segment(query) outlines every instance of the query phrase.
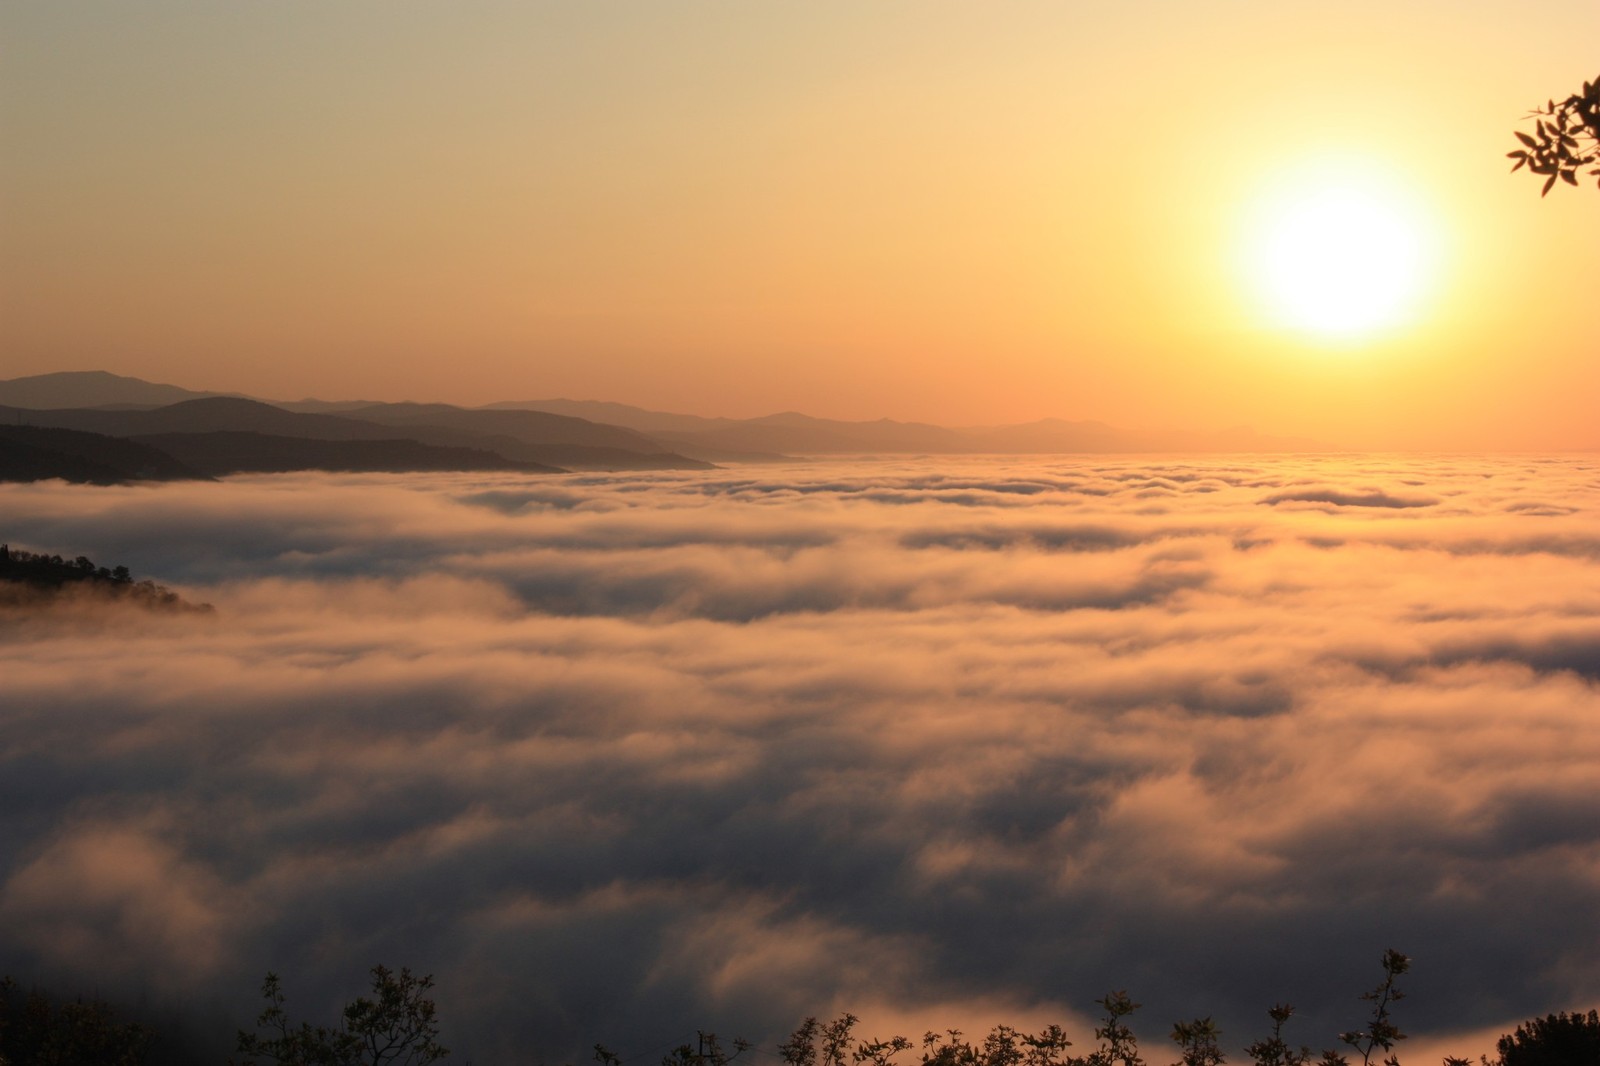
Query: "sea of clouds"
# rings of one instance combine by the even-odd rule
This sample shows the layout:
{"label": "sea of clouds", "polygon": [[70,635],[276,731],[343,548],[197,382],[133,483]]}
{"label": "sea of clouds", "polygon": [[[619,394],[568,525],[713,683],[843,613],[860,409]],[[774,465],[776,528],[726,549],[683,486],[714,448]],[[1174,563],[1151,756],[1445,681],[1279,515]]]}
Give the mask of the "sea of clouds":
{"label": "sea of clouds", "polygon": [[1125,987],[1145,1006],[1133,1019],[1158,1063],[1173,1019],[1214,1015],[1233,1050],[1262,1035],[1273,1002],[1297,1004],[1289,1039],[1322,1048],[1362,1021],[1385,947],[1414,956],[1401,1028],[1465,1054],[1528,1015],[1600,1002],[1600,459],[1593,457],[1075,458],[840,462],[616,475],[271,476],[149,486],[0,485],[0,537],[14,546],[128,565],[218,609],[202,616],[84,605],[0,613],[0,969],[53,987],[182,1004],[225,1029],[253,1021],[262,973],[282,974],[292,1014],[329,1022],[376,962],[434,974],[445,1043],[477,1064],[582,1061],[597,1040],[643,1062],[700,1028],[774,1043],[807,1014],[860,1013],[877,1032],[1063,1021],[1082,1050],[1097,995]]}

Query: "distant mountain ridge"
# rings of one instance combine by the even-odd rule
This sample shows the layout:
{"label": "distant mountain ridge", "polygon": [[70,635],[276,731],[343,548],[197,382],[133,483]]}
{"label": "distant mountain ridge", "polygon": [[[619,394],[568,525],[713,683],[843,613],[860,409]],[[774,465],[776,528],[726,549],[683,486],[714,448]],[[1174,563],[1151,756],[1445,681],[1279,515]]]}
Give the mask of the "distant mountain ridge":
{"label": "distant mountain ridge", "polygon": [[0,405],[27,409],[82,408],[109,406],[133,406],[158,407],[193,399],[224,396],[242,396],[237,393],[206,392],[98,371],[70,371],[37,375],[0,381]]}
{"label": "distant mountain ridge", "polygon": [[676,453],[671,446],[630,429],[537,411],[479,411],[444,405],[393,404],[315,405],[344,412],[297,411],[250,398],[215,395],[195,396],[157,407],[132,401],[186,390],[97,373],[81,375],[48,375],[43,389],[36,379],[0,383],[0,396],[65,399],[64,388],[81,383],[85,398],[110,401],[94,406],[31,408],[0,405],[0,480],[23,481],[50,479],[104,483],[133,480],[309,470],[399,472],[477,470],[543,474],[572,470],[705,469],[712,464]]}
{"label": "distant mountain ridge", "polygon": [[[1264,435],[1243,427],[1221,431],[1127,430],[1100,422],[1051,419],[1003,426],[955,427],[892,420],[850,421],[819,418],[793,411],[742,420],[662,412],[619,403],[575,400],[507,401],[470,409],[447,404],[309,400],[275,403],[242,396],[200,392],[97,371],[39,375],[0,382],[0,423],[68,430],[168,449],[167,464],[120,460],[81,478],[102,481],[115,469],[185,469],[214,477],[241,471],[503,469],[532,473],[568,470],[695,469],[721,462],[760,462],[819,455],[1320,452],[1340,450],[1314,440]],[[14,480],[32,470],[89,470],[87,457],[45,459],[34,444],[0,438],[0,476]]]}
{"label": "distant mountain ridge", "polygon": [[1096,421],[1072,421],[1050,418],[1022,424],[984,427],[950,427],[885,419],[857,422],[817,418],[793,411],[747,419],[710,418],[653,411],[612,402],[559,400],[502,402],[490,408],[540,410],[606,420],[644,432],[687,453],[902,454],[1031,454],[1185,452],[1329,452],[1345,450],[1308,438],[1270,436],[1243,426],[1219,431],[1173,430],[1127,430]]}

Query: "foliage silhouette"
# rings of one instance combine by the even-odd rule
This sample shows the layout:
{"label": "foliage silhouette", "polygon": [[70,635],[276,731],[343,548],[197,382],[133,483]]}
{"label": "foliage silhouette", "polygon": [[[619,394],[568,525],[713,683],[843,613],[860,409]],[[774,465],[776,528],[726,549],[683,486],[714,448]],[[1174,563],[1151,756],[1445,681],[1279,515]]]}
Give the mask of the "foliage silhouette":
{"label": "foliage silhouette", "polygon": [[[1094,1031],[1099,1046],[1083,1055],[1068,1054],[1071,1043],[1060,1026],[1054,1024],[1033,1035],[999,1024],[980,1042],[967,1041],[959,1029],[925,1033],[920,1045],[920,1066],[1145,1066],[1136,1036],[1126,1019],[1140,1007],[1125,991],[1113,991],[1096,1001],[1104,1013]],[[784,1066],[899,1066],[895,1058],[915,1045],[901,1035],[884,1040],[859,1040],[854,1033],[859,1018],[848,1012],[828,1023],[809,1016],[777,1049]],[[1392,1006],[1404,997],[1395,981],[1410,968],[1408,956],[1391,949],[1383,954],[1384,982],[1361,997],[1374,1005],[1365,1029],[1340,1034],[1340,1039],[1361,1056],[1362,1066],[1373,1066],[1373,1055],[1383,1051],[1382,1066],[1400,1066],[1392,1047],[1405,1036],[1392,1021]],[[1221,1032],[1210,1017],[1175,1023],[1170,1037],[1182,1049],[1178,1066],[1223,1066],[1227,1058],[1221,1049]],[[1256,1066],[1306,1066],[1312,1056],[1308,1047],[1291,1048],[1283,1039],[1283,1028],[1293,1013],[1292,1005],[1278,1004],[1267,1012],[1274,1023],[1270,1037],[1251,1043],[1245,1052]],[[732,1059],[722,1055],[714,1036],[702,1033],[700,1051],[682,1045],[666,1057],[662,1066],[723,1066]],[[594,1057],[601,1066],[623,1066],[620,1056],[597,1044]],[[1320,1061],[1323,1066],[1350,1066],[1350,1060],[1335,1051],[1325,1051]],[[734,1042],[740,1053],[750,1046],[743,1041]],[[1533,1063],[1507,1066],[1547,1066]]]}
{"label": "foliage silhouette", "polygon": [[0,544],[0,581],[51,595],[72,589],[101,594],[149,608],[182,611],[213,611],[210,605],[189,603],[169,589],[150,580],[134,581],[128,567],[121,565],[111,568],[97,565],[84,555],[68,561],[60,555],[49,555],[10,548],[8,544]]}
{"label": "foliage silhouette", "polygon": [[[1006,1025],[996,1026],[979,1045],[963,1039],[960,1029],[924,1033],[920,1046],[921,1066],[1083,1066],[1083,1059],[1067,1056],[1064,1051],[1071,1044],[1059,1026],[1051,1025],[1037,1034],[1024,1033]],[[898,1035],[885,1040],[856,1040],[852,1032],[859,1019],[848,1012],[826,1025],[809,1016],[778,1049],[780,1058],[789,1066],[888,1066],[899,1054],[916,1046],[907,1038]]]}
{"label": "foliage silhouette", "polygon": [[1145,1066],[1138,1052],[1137,1037],[1123,1019],[1139,1008],[1124,991],[1114,991],[1096,1001],[1105,1011],[1104,1023],[1095,1029],[1095,1037],[1101,1041],[1101,1046],[1087,1057],[1087,1066]]}
{"label": "foliage silhouette", "polygon": [[236,1066],[257,1066],[259,1060],[285,1066],[425,1066],[448,1056],[448,1050],[439,1044],[434,1002],[425,995],[433,986],[432,975],[417,977],[404,967],[397,975],[380,964],[371,970],[373,998],[359,997],[344,1007],[340,1025],[332,1027],[290,1022],[279,977],[269,972],[263,981],[262,994],[268,1003],[257,1020],[257,1033],[238,1032],[237,1052],[245,1057]]}
{"label": "foliage silhouette", "polygon": [[[1404,994],[1396,985],[1396,979],[1408,971],[1410,962],[1408,957],[1392,948],[1385,951],[1382,961],[1385,979],[1376,989],[1362,995],[1362,999],[1373,1003],[1372,1014],[1365,1029],[1350,1031],[1340,1034],[1339,1040],[1360,1054],[1363,1066],[1370,1066],[1374,1053],[1381,1050],[1387,1054],[1382,1060],[1384,1066],[1399,1066],[1398,1058],[1393,1052],[1394,1044],[1406,1037],[1391,1020],[1390,1006],[1404,998]],[[1326,1052],[1323,1061],[1330,1064],[1342,1057]]]}
{"label": "foliage silhouette", "polygon": [[0,1066],[138,1066],[146,1062],[155,1034],[142,1024],[122,1021],[106,1003],[97,999],[56,1002],[36,989],[25,994],[10,977],[0,980]]}
{"label": "foliage silhouette", "polygon": [[941,1033],[927,1032],[922,1039],[922,1066],[1075,1066],[1083,1060],[1065,1055],[1065,1050],[1071,1043],[1059,1026],[1051,1025],[1037,1034],[1029,1034],[1000,1024],[978,1045],[963,1041],[961,1030],[950,1029]]}
{"label": "foliage silhouette", "polygon": [[1192,1021],[1175,1023],[1170,1038],[1181,1046],[1182,1051],[1179,1066],[1220,1066],[1226,1059],[1219,1046],[1220,1033],[1210,1016]]}
{"label": "foliage silhouette", "polygon": [[1283,1041],[1282,1029],[1294,1012],[1291,1004],[1278,1004],[1267,1011],[1273,1022],[1272,1034],[1268,1039],[1255,1041],[1246,1048],[1245,1052],[1257,1066],[1303,1066],[1309,1060],[1311,1053],[1308,1047],[1293,1048]]}
{"label": "foliage silhouette", "polygon": [[[1600,77],[1584,84],[1582,90],[1559,102],[1550,99],[1544,107],[1533,111],[1526,117],[1536,119],[1533,132],[1513,131],[1524,147],[1506,154],[1516,161],[1513,172],[1526,166],[1531,173],[1547,177],[1540,196],[1547,195],[1558,179],[1574,186],[1578,184],[1577,172],[1585,166],[1600,163]],[[1587,173],[1600,178],[1600,164]]]}
{"label": "foliage silhouette", "polygon": [[1594,1066],[1600,1062],[1600,1014],[1591,1009],[1586,1015],[1578,1012],[1553,1014],[1527,1021],[1518,1026],[1514,1033],[1502,1036],[1497,1042],[1498,1066]]}
{"label": "foliage silhouette", "polygon": [[858,1021],[856,1015],[845,1013],[835,1020],[822,1026],[814,1017],[807,1017],[786,1042],[779,1045],[779,1055],[790,1066],[844,1066],[847,1062],[852,1066],[861,1062],[863,1058],[854,1056],[852,1046],[853,1030]]}
{"label": "foliage silhouette", "polygon": [[[379,964],[371,969],[371,993],[346,1004],[337,1026],[319,1026],[290,1020],[279,977],[267,973],[260,990],[266,1001],[254,1033],[237,1032],[235,1066],[428,1066],[450,1055],[440,1043],[430,976],[416,976],[406,967],[396,973]],[[977,1043],[955,1029],[925,1033],[919,1046],[903,1036],[864,1040],[856,1035],[857,1016],[846,1013],[825,1024],[810,1016],[776,1050],[784,1066],[914,1066],[898,1057],[916,1048],[922,1066],[1146,1066],[1127,1018],[1140,1007],[1123,991],[1113,991],[1096,1001],[1104,1013],[1094,1031],[1098,1046],[1082,1056],[1068,1053],[1072,1043],[1056,1024],[1032,1034],[999,1024]],[[156,1033],[145,1025],[123,1021],[99,999],[58,1002],[36,991],[24,995],[11,978],[0,979],[0,1066],[143,1066],[152,1060]],[[1534,1017],[1499,1039],[1497,1059],[1482,1058],[1479,1066],[1600,1066],[1600,1011]],[[1393,1021],[1393,1006],[1405,997],[1396,982],[1410,969],[1409,957],[1390,948],[1382,956],[1384,981],[1360,998],[1373,1004],[1365,1028],[1338,1034],[1363,1065],[1400,1066],[1393,1047],[1406,1036]],[[1177,1066],[1224,1066],[1221,1033],[1210,1017],[1174,1023],[1169,1037],[1181,1048]],[[1295,1011],[1286,1003],[1270,1008],[1271,1034],[1244,1049],[1253,1066],[1308,1066],[1311,1049],[1288,1045],[1282,1032]],[[737,1038],[726,1048],[715,1033],[700,1031],[697,1046],[681,1044],[664,1055],[661,1066],[729,1066],[754,1045]],[[599,1066],[622,1066],[621,1056],[597,1044],[593,1056]],[[1334,1051],[1324,1051],[1320,1066],[1352,1066],[1354,1059]],[[1466,1058],[1446,1057],[1444,1066],[1473,1066]]]}
{"label": "foliage silhouette", "polygon": [[725,1066],[751,1047],[749,1042],[736,1038],[733,1043],[733,1054],[729,1054],[715,1033],[697,1031],[698,1046],[682,1044],[675,1047],[662,1058],[662,1066]]}

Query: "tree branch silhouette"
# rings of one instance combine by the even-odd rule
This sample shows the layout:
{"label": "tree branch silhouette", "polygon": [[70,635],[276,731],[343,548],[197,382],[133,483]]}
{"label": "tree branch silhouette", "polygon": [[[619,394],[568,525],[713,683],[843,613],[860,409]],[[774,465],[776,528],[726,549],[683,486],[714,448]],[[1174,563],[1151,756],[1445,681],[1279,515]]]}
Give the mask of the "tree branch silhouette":
{"label": "tree branch silhouette", "polygon": [[1546,176],[1541,195],[1546,196],[1559,179],[1573,186],[1578,185],[1578,172],[1584,167],[1595,165],[1587,174],[1597,177],[1597,189],[1600,186],[1600,148],[1600,76],[1592,82],[1585,82],[1581,92],[1573,94],[1558,103],[1553,98],[1541,109],[1536,109],[1525,116],[1536,121],[1531,132],[1513,131],[1523,147],[1508,153],[1508,157],[1516,160],[1512,172],[1526,167],[1532,174]]}

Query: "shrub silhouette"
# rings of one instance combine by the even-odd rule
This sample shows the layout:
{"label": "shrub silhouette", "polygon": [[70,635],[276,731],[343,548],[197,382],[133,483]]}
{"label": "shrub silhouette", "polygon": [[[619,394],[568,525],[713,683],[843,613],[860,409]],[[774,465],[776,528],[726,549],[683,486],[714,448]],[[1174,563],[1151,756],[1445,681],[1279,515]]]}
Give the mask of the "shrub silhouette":
{"label": "shrub silhouette", "polygon": [[[1057,1024],[1030,1035],[1005,1025],[996,1026],[981,1042],[968,1041],[958,1029],[925,1033],[920,1046],[920,1066],[1145,1066],[1136,1037],[1126,1019],[1140,1007],[1124,991],[1113,991],[1096,1001],[1104,1013],[1094,1032],[1099,1046],[1083,1055],[1068,1054],[1071,1042]],[[896,1056],[917,1046],[901,1035],[884,1040],[859,1040],[855,1034],[858,1017],[847,1012],[827,1024],[809,1016],[777,1050],[785,1066],[898,1066]],[[1406,1037],[1393,1022],[1392,1006],[1404,997],[1395,981],[1409,969],[1409,957],[1392,949],[1383,954],[1384,981],[1360,998],[1374,1004],[1366,1028],[1340,1034],[1340,1040],[1361,1056],[1362,1066],[1371,1066],[1374,1054],[1384,1052],[1383,1066],[1399,1066],[1393,1047]],[[1221,1032],[1210,1017],[1175,1023],[1170,1035],[1181,1051],[1178,1066],[1223,1066],[1227,1058],[1221,1049]],[[1293,1048],[1283,1040],[1283,1028],[1293,1013],[1292,1005],[1278,1004],[1268,1011],[1273,1024],[1271,1037],[1251,1044],[1244,1052],[1256,1066],[1306,1066],[1312,1056],[1308,1047]],[[751,1045],[735,1040],[736,1054],[728,1057],[713,1034],[701,1033],[701,1049],[681,1046],[664,1058],[661,1066],[724,1066]],[[602,1066],[621,1066],[622,1059],[603,1045],[596,1045],[594,1058]],[[1351,1066],[1346,1056],[1332,1050],[1323,1052],[1321,1066]]]}
{"label": "shrub silhouette", "polygon": [[425,995],[432,987],[432,975],[417,977],[404,967],[397,975],[380,964],[371,970],[373,998],[359,997],[344,1007],[340,1025],[331,1027],[292,1023],[284,1007],[285,999],[278,976],[267,973],[261,991],[267,1003],[257,1021],[257,1033],[238,1032],[237,1052],[245,1057],[236,1066],[257,1066],[258,1059],[284,1066],[425,1066],[447,1056],[449,1051],[439,1044],[434,1002]]}
{"label": "shrub silhouette", "polygon": [[139,1066],[146,1061],[155,1034],[143,1025],[122,1021],[107,1003],[94,999],[57,1002],[36,989],[25,994],[10,977],[0,980],[0,1066]]}
{"label": "shrub silhouette", "polygon": [[[964,1040],[960,1029],[925,1033],[920,1045],[921,1066],[1082,1066],[1085,1060],[1064,1054],[1071,1043],[1059,1026],[1049,1026],[1037,1034],[1024,1033],[1006,1025],[996,1026],[980,1044]],[[907,1037],[895,1036],[885,1040],[856,1040],[852,1032],[859,1019],[848,1012],[826,1025],[809,1016],[778,1049],[779,1056],[787,1066],[887,1066],[899,1054],[916,1046]]]}
{"label": "shrub silhouette", "polygon": [[1245,1052],[1257,1066],[1303,1066],[1309,1060],[1311,1053],[1308,1047],[1293,1048],[1284,1041],[1282,1035],[1282,1029],[1294,1012],[1291,1004],[1279,1004],[1269,1009],[1268,1013],[1273,1022],[1272,1036],[1264,1040],[1259,1040],[1246,1047]]}
{"label": "shrub silhouette", "polygon": [[1502,1036],[1497,1043],[1499,1066],[1595,1066],[1600,1063],[1600,1014],[1591,1009],[1586,1015],[1578,1012],[1554,1014],[1530,1020],[1519,1025],[1514,1033]]}
{"label": "shrub silhouette", "polygon": [[[1398,1059],[1393,1052],[1394,1044],[1406,1037],[1393,1022],[1390,1011],[1391,1005],[1404,998],[1404,993],[1396,986],[1396,979],[1408,971],[1410,959],[1402,953],[1389,948],[1381,959],[1386,979],[1376,988],[1362,995],[1362,999],[1373,1003],[1372,1014],[1365,1029],[1341,1033],[1339,1039],[1361,1055],[1362,1066],[1369,1066],[1374,1054],[1380,1050],[1386,1053],[1382,1061],[1385,1066],[1399,1066]],[[1335,1059],[1344,1060],[1330,1052],[1324,1054],[1324,1061],[1331,1064]]]}
{"label": "shrub silhouette", "polygon": [[1175,1023],[1170,1038],[1181,1047],[1182,1052],[1179,1066],[1220,1066],[1226,1059],[1219,1046],[1220,1033],[1210,1017],[1193,1021]]}
{"label": "shrub silhouette", "polygon": [[[1087,1066],[1145,1066],[1138,1052],[1137,1037],[1123,1019],[1141,1006],[1133,1002],[1126,992],[1117,991],[1109,993],[1097,1002],[1105,1011],[1103,1023],[1095,1029],[1095,1037],[1101,1041],[1101,1046],[1087,1057]],[[1213,1038],[1217,1035],[1213,1029]]]}
{"label": "shrub silhouette", "polygon": [[[440,1043],[430,977],[378,966],[371,968],[371,993],[345,1005],[338,1025],[324,1026],[290,1020],[280,978],[268,972],[260,989],[267,1003],[257,1019],[257,1032],[237,1032],[235,1066],[427,1066],[450,1055]],[[1096,1001],[1104,1013],[1094,1031],[1098,1046],[1083,1055],[1069,1054],[1072,1043],[1058,1024],[1031,1034],[1000,1024],[975,1043],[955,1029],[925,1033],[919,1046],[903,1036],[864,1040],[855,1033],[859,1018],[847,1013],[826,1024],[810,1016],[776,1050],[784,1066],[912,1066],[917,1060],[899,1062],[902,1053],[917,1050],[921,1066],[1146,1066],[1127,1018],[1140,1007],[1123,991],[1113,991]],[[156,1033],[142,1024],[124,1022],[99,999],[57,1003],[39,992],[24,995],[13,980],[0,980],[0,1066],[139,1066],[150,1061]],[[1498,1040],[1496,1060],[1482,1059],[1481,1066],[1600,1066],[1600,1011],[1534,1017]],[[1379,1055],[1382,1066],[1400,1066],[1394,1046],[1406,1037],[1393,1020],[1393,1006],[1405,997],[1396,980],[1409,970],[1410,958],[1392,948],[1382,955],[1383,982],[1360,997],[1373,1005],[1365,1028],[1339,1033],[1339,1039],[1367,1066]],[[1169,1036],[1181,1049],[1177,1066],[1225,1066],[1220,1032],[1210,1017],[1175,1023]],[[1245,1047],[1245,1057],[1256,1066],[1308,1066],[1312,1052],[1286,1043],[1282,1031],[1294,1012],[1289,1004],[1271,1007],[1272,1034]],[[701,1031],[697,1046],[679,1045],[664,1056],[661,1066],[729,1066],[754,1045],[737,1038],[726,1048],[716,1034]],[[621,1056],[597,1044],[593,1056],[599,1066],[623,1066]],[[1351,1066],[1355,1058],[1324,1050],[1319,1066]],[[1447,1057],[1444,1066],[1472,1066],[1468,1059]]]}

